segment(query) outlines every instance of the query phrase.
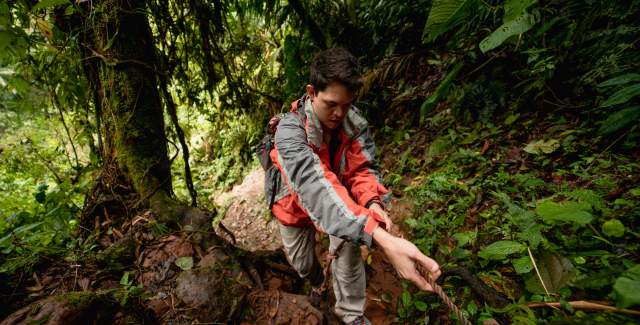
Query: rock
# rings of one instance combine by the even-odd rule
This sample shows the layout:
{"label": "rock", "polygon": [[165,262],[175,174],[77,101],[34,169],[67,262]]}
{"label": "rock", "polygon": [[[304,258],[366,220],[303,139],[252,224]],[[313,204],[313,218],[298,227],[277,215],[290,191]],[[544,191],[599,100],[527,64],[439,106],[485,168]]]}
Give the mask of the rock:
{"label": "rock", "polygon": [[0,325],[21,324],[45,324],[49,325],[86,324],[115,324],[146,323],[144,320],[127,312],[117,304],[112,299],[108,299],[103,295],[88,291],[72,292],[60,295],[50,297],[35,302],[13,313],[1,322]]}
{"label": "rock", "polygon": [[176,280],[176,294],[179,299],[190,308],[185,311],[184,317],[201,322],[217,322],[228,323],[241,311],[242,303],[249,289],[246,282],[240,282],[246,277],[243,272],[237,271],[235,277],[222,271],[222,268],[212,267],[205,267],[191,270],[183,271]]}

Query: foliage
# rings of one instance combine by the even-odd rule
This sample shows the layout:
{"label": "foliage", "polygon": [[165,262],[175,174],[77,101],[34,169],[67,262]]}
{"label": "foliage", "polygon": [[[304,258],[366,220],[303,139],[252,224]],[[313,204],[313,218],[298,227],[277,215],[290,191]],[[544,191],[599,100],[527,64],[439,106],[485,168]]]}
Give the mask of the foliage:
{"label": "foliage", "polygon": [[[473,296],[469,289],[448,281],[443,285],[467,314],[481,320],[499,316],[516,323],[532,323],[536,321],[625,322],[622,316],[571,310],[531,310],[527,302],[613,299],[620,308],[637,306],[640,191],[637,187],[640,87],[637,20],[640,2],[582,1],[545,2],[532,0],[306,1],[302,7],[321,29],[324,39],[321,43],[288,1],[149,1],[147,11],[158,61],[151,63],[168,94],[162,94],[163,108],[174,102],[192,154],[189,162],[172,159],[173,188],[178,199],[188,199],[182,167],[190,162],[201,206],[210,206],[215,195],[236,183],[255,164],[252,153],[269,117],[288,108],[288,103],[301,95],[313,53],[326,45],[347,47],[358,57],[365,73],[365,90],[357,102],[373,124],[385,163],[387,184],[417,206],[415,215],[405,221],[416,245],[447,267],[466,267],[514,303],[498,311]],[[26,272],[46,254],[78,259],[95,249],[93,238],[75,239],[77,217],[93,171],[100,166],[100,124],[83,63],[100,58],[100,49],[86,49],[81,31],[64,27],[67,18],[92,16],[84,1],[43,0],[35,3],[14,0],[0,4],[0,273]],[[405,284],[397,313],[401,322],[423,322],[446,308],[430,295],[415,292]],[[126,272],[121,278],[121,303],[141,293]],[[171,157],[179,157],[176,126],[166,121]],[[178,266],[188,270],[193,261],[182,259]],[[540,285],[541,276],[551,295]]]}

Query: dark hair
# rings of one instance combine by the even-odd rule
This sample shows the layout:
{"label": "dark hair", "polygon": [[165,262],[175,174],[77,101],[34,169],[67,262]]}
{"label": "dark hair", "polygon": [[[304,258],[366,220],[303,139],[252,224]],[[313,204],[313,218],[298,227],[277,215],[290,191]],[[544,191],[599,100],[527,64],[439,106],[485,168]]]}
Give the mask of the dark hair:
{"label": "dark hair", "polygon": [[356,93],[361,87],[363,83],[362,76],[356,58],[347,50],[343,48],[331,48],[317,53],[314,58],[310,70],[310,84],[314,86],[318,92],[324,90],[332,82],[338,82],[342,84],[349,90]]}

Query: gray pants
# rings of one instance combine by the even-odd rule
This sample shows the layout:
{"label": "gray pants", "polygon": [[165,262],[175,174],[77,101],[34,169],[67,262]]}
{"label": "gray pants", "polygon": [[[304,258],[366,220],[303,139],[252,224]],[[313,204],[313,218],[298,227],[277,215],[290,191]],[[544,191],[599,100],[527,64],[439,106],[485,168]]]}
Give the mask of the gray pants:
{"label": "gray pants", "polygon": [[[360,246],[347,241],[341,247],[331,265],[333,287],[336,299],[335,312],[345,323],[351,322],[364,313],[364,307],[366,300],[366,278],[364,265],[361,256]],[[319,286],[323,280],[322,270],[315,253],[315,229],[311,226],[302,228],[286,226],[278,223],[286,255],[290,263],[302,278],[308,278],[313,286]],[[344,240],[330,235],[330,251],[334,251]]]}

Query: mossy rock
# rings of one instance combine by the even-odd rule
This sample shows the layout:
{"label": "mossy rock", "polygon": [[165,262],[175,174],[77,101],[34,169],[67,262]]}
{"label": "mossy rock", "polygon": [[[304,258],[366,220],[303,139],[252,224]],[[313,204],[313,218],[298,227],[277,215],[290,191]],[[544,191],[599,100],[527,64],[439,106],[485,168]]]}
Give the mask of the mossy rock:
{"label": "mossy rock", "polygon": [[146,323],[137,315],[133,315],[110,299],[106,295],[88,291],[73,292],[49,297],[35,302],[13,313],[1,322],[0,325],[18,324],[33,325],[93,324],[117,324]]}

